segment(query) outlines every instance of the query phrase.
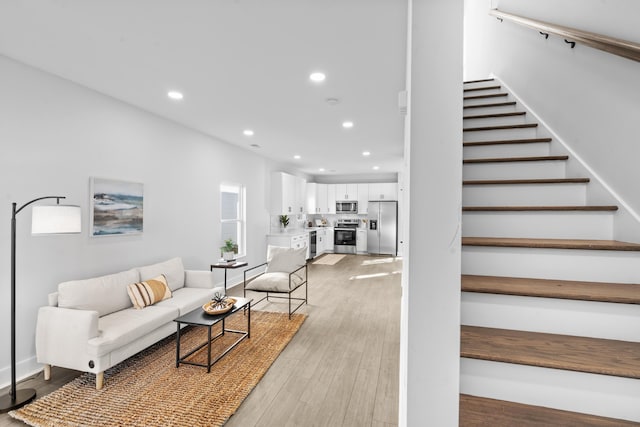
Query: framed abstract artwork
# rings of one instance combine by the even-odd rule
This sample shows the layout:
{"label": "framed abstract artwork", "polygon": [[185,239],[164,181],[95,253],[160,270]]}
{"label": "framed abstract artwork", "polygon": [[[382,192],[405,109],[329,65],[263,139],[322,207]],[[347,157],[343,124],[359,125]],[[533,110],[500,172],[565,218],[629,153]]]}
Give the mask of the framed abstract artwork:
{"label": "framed abstract artwork", "polygon": [[117,180],[91,177],[90,228],[92,236],[104,236],[141,234],[143,230],[143,184]]}

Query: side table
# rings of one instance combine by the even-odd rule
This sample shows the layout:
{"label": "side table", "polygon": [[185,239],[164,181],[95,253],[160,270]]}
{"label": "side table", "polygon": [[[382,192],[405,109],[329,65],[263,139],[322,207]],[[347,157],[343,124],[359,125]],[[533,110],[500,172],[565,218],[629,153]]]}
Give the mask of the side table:
{"label": "side table", "polygon": [[220,268],[224,269],[224,288],[226,294],[227,286],[227,269],[234,269],[246,266],[248,265],[248,262],[240,261],[231,261],[229,262],[220,262],[210,265],[210,269],[212,272],[214,268]]}

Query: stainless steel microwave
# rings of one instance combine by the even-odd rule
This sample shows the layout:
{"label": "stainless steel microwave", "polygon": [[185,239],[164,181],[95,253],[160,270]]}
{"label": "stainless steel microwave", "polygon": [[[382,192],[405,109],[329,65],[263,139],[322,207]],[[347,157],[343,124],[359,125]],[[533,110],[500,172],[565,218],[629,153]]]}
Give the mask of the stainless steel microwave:
{"label": "stainless steel microwave", "polygon": [[340,202],[336,202],[336,213],[351,213],[355,214],[358,212],[357,205],[357,201],[338,201]]}

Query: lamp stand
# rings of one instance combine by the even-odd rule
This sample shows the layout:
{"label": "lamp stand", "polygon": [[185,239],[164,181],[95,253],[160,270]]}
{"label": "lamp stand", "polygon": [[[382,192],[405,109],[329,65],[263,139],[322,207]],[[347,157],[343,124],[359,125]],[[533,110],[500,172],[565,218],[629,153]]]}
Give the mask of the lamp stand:
{"label": "lamp stand", "polygon": [[16,209],[16,202],[12,203],[11,236],[11,386],[9,394],[0,397],[0,413],[5,413],[19,408],[32,401],[36,395],[35,389],[26,389],[16,390],[16,352],[15,348],[16,334],[16,286],[15,281],[16,259],[16,215],[27,206],[39,200],[54,198],[58,199],[63,199],[66,197],[52,196],[38,198],[33,200]]}

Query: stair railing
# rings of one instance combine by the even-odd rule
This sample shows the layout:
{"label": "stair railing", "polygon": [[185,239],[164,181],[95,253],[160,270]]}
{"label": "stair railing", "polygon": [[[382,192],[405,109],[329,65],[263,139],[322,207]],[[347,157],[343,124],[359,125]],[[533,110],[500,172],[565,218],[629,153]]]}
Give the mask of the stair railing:
{"label": "stair railing", "polygon": [[640,62],[640,44],[616,38],[546,22],[532,19],[504,12],[497,9],[491,9],[488,15],[495,16],[499,21],[507,20],[534,29],[538,31],[547,38],[550,33],[564,38],[566,43],[571,44],[574,48],[576,42],[616,55]]}

